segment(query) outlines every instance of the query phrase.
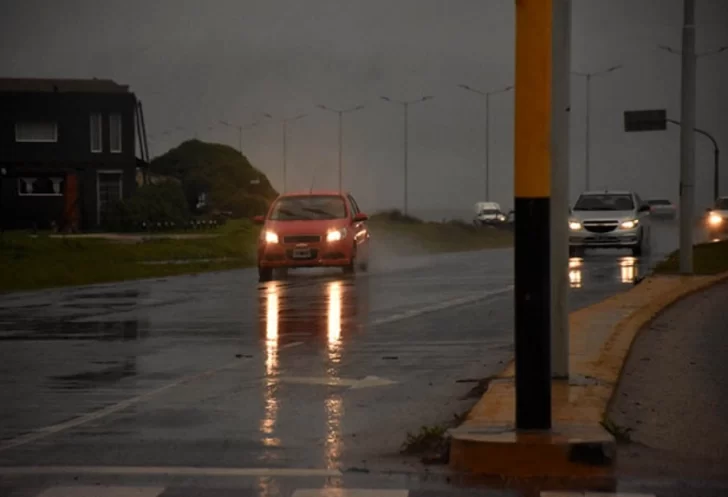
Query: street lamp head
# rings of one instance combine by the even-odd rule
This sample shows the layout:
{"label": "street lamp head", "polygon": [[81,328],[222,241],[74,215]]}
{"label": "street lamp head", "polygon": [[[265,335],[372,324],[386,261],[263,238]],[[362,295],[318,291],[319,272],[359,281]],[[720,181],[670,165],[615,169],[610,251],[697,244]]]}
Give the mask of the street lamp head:
{"label": "street lamp head", "polygon": [[474,91],[474,89],[467,85],[463,84],[458,84],[458,87],[462,89],[470,91]]}
{"label": "street lamp head", "polygon": [[326,106],[322,104],[318,104],[316,107],[323,110],[329,110]]}
{"label": "street lamp head", "polygon": [[622,68],[624,66],[620,64],[609,68],[604,72],[612,72]]}
{"label": "street lamp head", "polygon": [[263,113],[262,116],[266,118],[272,119],[274,117],[271,114],[267,113]]}
{"label": "street lamp head", "polygon": [[425,96],[423,97],[422,97],[420,101],[425,101],[430,100],[434,98],[434,96]]}
{"label": "street lamp head", "polygon": [[356,107],[353,110],[355,111],[360,110],[366,107],[364,105],[360,105]]}
{"label": "street lamp head", "polygon": [[380,97],[380,98],[385,101],[389,102],[393,102],[392,101],[389,97],[383,96]]}

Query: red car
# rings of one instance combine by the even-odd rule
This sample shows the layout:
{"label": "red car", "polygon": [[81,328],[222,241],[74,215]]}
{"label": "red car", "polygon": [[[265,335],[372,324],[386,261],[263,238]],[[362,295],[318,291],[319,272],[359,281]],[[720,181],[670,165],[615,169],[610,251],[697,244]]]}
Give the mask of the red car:
{"label": "red car", "polygon": [[263,225],[258,243],[257,253],[259,276],[261,282],[273,280],[274,269],[322,267],[342,267],[345,273],[354,273],[357,269],[367,272],[369,259],[369,234],[367,227],[368,216],[361,212],[354,198],[349,194],[326,192],[284,193],[273,202],[267,215],[254,218],[255,223]]}

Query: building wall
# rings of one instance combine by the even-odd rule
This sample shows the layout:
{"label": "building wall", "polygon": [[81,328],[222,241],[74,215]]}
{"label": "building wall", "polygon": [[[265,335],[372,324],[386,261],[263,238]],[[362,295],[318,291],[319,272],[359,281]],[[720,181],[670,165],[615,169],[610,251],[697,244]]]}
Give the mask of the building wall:
{"label": "building wall", "polygon": [[[16,177],[24,175],[64,175],[66,171],[77,171],[78,177],[80,227],[85,230],[97,228],[97,172],[105,170],[123,170],[122,196],[126,198],[136,190],[136,138],[135,117],[136,97],[130,93],[75,94],[71,93],[11,93],[1,92],[0,97],[0,166],[5,167],[8,172],[3,182],[0,204],[5,227],[28,228],[35,224],[44,229],[52,219],[61,225],[65,206],[64,196],[18,196]],[[58,138],[56,143],[16,143],[15,126],[17,122],[34,120],[53,121],[57,123]],[[110,153],[109,114],[122,114],[122,153]],[[103,148],[101,153],[91,153],[91,126],[90,117],[91,113],[100,113],[102,117]]]}

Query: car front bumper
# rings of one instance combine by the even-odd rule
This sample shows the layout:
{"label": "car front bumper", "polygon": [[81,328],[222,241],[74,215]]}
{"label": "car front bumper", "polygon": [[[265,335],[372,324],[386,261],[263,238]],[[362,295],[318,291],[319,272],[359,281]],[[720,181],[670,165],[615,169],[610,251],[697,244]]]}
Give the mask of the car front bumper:
{"label": "car front bumper", "polygon": [[[278,268],[342,267],[350,264],[352,259],[352,245],[350,239],[336,242],[327,242],[304,244],[286,244],[282,243],[261,245],[258,249],[258,266],[263,269]],[[295,253],[297,249],[308,249],[309,253],[308,257],[300,257]]]}
{"label": "car front bumper", "polygon": [[571,230],[569,236],[569,244],[571,247],[600,248],[620,248],[637,246],[640,242],[640,234],[639,229],[628,230],[618,229],[605,233],[594,233],[583,228],[578,231]]}

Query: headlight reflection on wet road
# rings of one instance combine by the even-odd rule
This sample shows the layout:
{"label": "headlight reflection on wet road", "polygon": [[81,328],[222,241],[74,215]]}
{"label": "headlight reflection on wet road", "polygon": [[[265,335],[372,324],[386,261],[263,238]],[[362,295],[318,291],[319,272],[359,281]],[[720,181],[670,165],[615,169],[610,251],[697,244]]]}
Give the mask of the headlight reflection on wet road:
{"label": "headlight reflection on wet road", "polygon": [[[329,364],[328,363],[327,374],[334,379],[339,377],[338,367],[341,360],[341,352],[342,312],[343,304],[342,285],[341,281],[332,281],[327,286],[328,299],[327,314],[327,348]],[[343,400],[339,392],[333,392],[325,399],[326,425],[325,456],[327,469],[334,469],[338,467],[341,451],[341,421],[343,414]]]}
{"label": "headlight reflection on wet road", "polygon": [[634,257],[623,257],[619,260],[621,283],[633,283],[637,276],[637,259]]}
{"label": "headlight reflection on wet road", "polygon": [[[266,355],[265,359],[266,383],[264,390],[264,404],[265,414],[260,424],[260,430],[262,434],[262,442],[265,446],[274,447],[279,447],[282,441],[274,436],[278,410],[278,400],[276,396],[277,383],[276,376],[278,368],[279,311],[280,288],[277,283],[273,282],[266,289]],[[267,453],[267,458],[272,459],[277,458],[273,453]]]}
{"label": "headlight reflection on wet road", "polygon": [[581,268],[583,261],[583,259],[576,257],[574,258],[570,258],[569,263],[569,280],[571,288],[581,288],[582,284],[582,273]]}

